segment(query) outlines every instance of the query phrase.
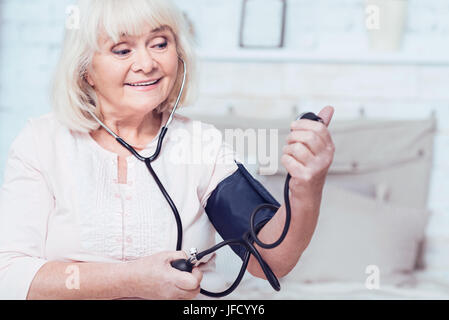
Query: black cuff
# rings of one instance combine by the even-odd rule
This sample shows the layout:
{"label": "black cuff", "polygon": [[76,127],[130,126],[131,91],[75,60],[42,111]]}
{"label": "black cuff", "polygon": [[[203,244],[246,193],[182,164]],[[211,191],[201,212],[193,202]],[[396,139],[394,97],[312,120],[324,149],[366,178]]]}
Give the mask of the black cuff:
{"label": "black cuff", "polygon": [[[219,234],[224,240],[235,239],[240,239],[246,232],[250,230],[250,217],[255,208],[262,204],[267,203],[280,207],[280,205],[272,195],[265,189],[261,183],[252,177],[242,164],[236,162],[238,170],[228,177],[219,183],[208,199],[205,210],[210,220]],[[277,213],[267,208],[258,212],[255,218],[255,229],[256,233],[260,231],[267,222]],[[231,245],[232,250],[243,260],[246,250],[244,247],[237,245]]]}

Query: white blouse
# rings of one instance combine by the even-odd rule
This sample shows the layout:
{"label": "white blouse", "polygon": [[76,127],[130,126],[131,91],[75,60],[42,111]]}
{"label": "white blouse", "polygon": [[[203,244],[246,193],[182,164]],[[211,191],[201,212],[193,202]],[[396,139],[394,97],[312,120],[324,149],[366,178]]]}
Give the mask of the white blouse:
{"label": "white blouse", "polygon": [[[0,189],[0,299],[25,299],[32,281],[39,268],[48,261],[55,260],[69,262],[123,262],[167,250],[176,251],[177,230],[174,215],[144,163],[131,155],[127,159],[127,184],[118,184],[117,154],[102,148],[89,134],[71,131],[57,121],[54,114],[50,113],[30,120],[14,141],[9,152],[4,178],[4,183]],[[192,246],[201,250],[211,247],[215,242],[215,231],[204,211],[207,199],[218,183],[237,170],[233,149],[223,142],[221,134],[215,127],[180,116],[175,116],[167,132],[159,158],[153,162],[153,168],[178,208],[183,226],[183,250],[187,252]],[[157,142],[157,137],[140,153],[144,156],[153,155]],[[209,271],[214,269],[213,259],[209,259],[202,270]],[[169,115],[163,114],[163,124]]]}

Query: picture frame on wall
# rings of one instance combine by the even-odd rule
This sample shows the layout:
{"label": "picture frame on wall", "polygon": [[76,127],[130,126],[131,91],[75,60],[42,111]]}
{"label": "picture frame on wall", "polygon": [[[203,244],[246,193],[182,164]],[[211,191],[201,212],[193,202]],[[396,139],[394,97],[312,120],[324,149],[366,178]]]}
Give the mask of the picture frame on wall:
{"label": "picture frame on wall", "polygon": [[286,0],[243,0],[242,5],[241,20],[240,25],[239,46],[242,48],[265,48],[269,49],[276,48],[284,48],[285,31],[287,4]]}

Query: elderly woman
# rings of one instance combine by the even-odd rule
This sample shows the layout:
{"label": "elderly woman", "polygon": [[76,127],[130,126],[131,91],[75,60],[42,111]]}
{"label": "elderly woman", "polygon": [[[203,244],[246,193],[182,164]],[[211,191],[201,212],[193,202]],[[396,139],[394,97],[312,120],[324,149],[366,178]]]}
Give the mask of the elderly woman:
{"label": "elderly woman", "polygon": [[[238,169],[231,149],[219,139],[205,139],[197,131],[214,135],[219,131],[212,126],[175,115],[162,145],[162,151],[152,166],[177,207],[183,228],[182,250],[176,250],[177,226],[171,210],[156,181],[150,175],[145,162],[140,161],[118,142],[112,131],[143,156],[148,157],[156,150],[161,127],[166,123],[180,91],[185,90],[178,104],[185,105],[192,99],[195,82],[195,61],[188,29],[180,11],[168,0],[81,0],[79,6],[81,19],[79,28],[67,31],[60,61],[56,73],[53,90],[54,111],[29,121],[12,145],[0,194],[0,297],[11,299],[100,299],[126,298],[163,299],[192,299],[199,294],[203,273],[213,271],[213,256],[206,257],[189,272],[182,272],[172,267],[171,262],[187,256],[183,250],[191,247],[208,248],[215,244],[215,230],[205,212],[209,198],[225,179],[233,175]],[[334,109],[327,107],[319,114],[324,123],[305,120],[294,121],[281,161],[292,177],[290,181],[291,224],[287,236],[277,248],[266,250],[256,246],[276,276],[283,277],[293,268],[311,239],[318,217],[324,180],[333,157],[334,148],[327,127]],[[260,240],[269,243],[278,238],[284,226],[286,210],[283,204],[258,233]],[[192,162],[183,159],[183,152],[195,152],[198,145],[208,147],[209,161]],[[251,256],[247,270],[256,277],[265,277],[257,261]],[[184,83],[184,62],[186,67]]]}

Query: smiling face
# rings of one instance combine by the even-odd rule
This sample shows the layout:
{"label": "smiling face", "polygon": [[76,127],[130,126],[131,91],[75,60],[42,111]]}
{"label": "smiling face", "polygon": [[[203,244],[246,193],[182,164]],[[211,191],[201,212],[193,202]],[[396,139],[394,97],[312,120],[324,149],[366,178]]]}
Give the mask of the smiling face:
{"label": "smiling face", "polygon": [[123,36],[117,44],[110,39],[100,36],[100,50],[94,54],[91,64],[87,71],[86,81],[95,89],[102,112],[118,118],[136,115],[140,116],[148,114],[166,100],[175,84],[178,72],[178,57],[175,37],[169,28],[152,29],[147,26],[140,36]]}

